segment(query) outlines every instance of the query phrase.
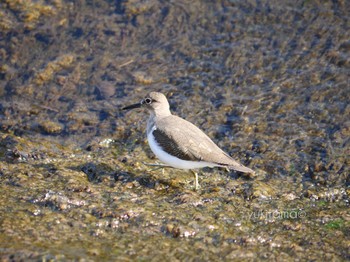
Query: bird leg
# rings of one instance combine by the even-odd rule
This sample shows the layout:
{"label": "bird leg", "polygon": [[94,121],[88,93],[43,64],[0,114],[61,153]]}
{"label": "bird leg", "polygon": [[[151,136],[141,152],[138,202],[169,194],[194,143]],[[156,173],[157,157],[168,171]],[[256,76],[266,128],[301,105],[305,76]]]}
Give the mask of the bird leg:
{"label": "bird leg", "polygon": [[194,180],[195,186],[195,190],[196,192],[199,188],[198,175],[198,173],[192,170],[191,171],[193,174],[195,178],[195,182]]}

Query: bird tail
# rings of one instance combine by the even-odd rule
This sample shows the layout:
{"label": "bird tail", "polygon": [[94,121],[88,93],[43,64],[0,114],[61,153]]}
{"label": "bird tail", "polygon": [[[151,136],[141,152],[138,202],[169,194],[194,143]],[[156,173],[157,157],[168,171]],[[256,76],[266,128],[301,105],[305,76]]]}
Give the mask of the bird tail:
{"label": "bird tail", "polygon": [[256,172],[251,169],[240,164],[238,165],[230,166],[226,166],[230,169],[232,169],[240,172],[252,174],[256,174],[254,173]]}

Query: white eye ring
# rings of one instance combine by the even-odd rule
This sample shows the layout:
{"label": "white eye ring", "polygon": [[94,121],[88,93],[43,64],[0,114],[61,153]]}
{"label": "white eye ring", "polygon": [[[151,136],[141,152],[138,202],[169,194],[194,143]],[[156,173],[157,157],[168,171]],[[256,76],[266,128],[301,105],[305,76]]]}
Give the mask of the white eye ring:
{"label": "white eye ring", "polygon": [[152,103],[152,99],[150,98],[145,98],[144,101],[146,104],[151,104]]}

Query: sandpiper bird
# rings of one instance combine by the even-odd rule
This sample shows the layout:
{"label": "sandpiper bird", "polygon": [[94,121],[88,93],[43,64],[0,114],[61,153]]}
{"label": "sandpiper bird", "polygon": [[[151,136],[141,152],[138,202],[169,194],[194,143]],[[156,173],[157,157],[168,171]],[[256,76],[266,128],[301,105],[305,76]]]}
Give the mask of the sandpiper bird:
{"label": "sandpiper bird", "polygon": [[[253,170],[237,162],[215,144],[206,134],[193,124],[177,116],[171,114],[167,98],[162,93],[156,92],[151,92],[139,103],[121,108],[125,110],[143,107],[148,109],[150,113],[150,117],[147,123],[147,135],[149,146],[158,159],[167,165],[175,168],[191,170],[206,167],[224,167],[241,172],[254,174]],[[199,186],[198,181],[198,174],[194,171],[195,178],[195,189],[197,190]]]}

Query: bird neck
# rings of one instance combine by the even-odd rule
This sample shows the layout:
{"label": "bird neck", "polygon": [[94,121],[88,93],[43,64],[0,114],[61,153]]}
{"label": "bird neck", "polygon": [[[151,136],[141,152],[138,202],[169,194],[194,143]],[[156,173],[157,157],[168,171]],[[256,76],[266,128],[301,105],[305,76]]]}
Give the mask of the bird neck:
{"label": "bird neck", "polygon": [[162,109],[164,110],[160,110],[150,111],[150,116],[147,123],[147,134],[151,131],[155,124],[156,123],[156,119],[159,120],[163,118],[171,115],[171,113],[169,109]]}
{"label": "bird neck", "polygon": [[166,117],[170,115],[171,115],[170,109],[165,107],[163,108],[159,108],[156,110],[151,111],[151,117],[155,117],[159,118]]}

